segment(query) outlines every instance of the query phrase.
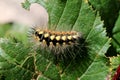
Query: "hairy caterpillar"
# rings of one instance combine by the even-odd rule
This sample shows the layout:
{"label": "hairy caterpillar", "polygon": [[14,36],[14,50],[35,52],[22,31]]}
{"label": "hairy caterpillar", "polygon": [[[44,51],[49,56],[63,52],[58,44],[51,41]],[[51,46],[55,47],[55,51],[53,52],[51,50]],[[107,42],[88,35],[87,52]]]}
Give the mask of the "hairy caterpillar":
{"label": "hairy caterpillar", "polygon": [[55,57],[58,61],[59,58],[61,60],[62,58],[62,60],[70,58],[74,59],[72,58],[74,58],[79,54],[82,52],[82,48],[84,47],[84,44],[82,44],[84,41],[83,37],[82,39],[82,34],[80,32],[74,31],[65,31],[67,32],[63,31],[55,31],[46,29],[34,28],[34,30],[32,34],[32,35],[34,39],[41,47],[41,48],[45,49],[49,49],[55,56]]}

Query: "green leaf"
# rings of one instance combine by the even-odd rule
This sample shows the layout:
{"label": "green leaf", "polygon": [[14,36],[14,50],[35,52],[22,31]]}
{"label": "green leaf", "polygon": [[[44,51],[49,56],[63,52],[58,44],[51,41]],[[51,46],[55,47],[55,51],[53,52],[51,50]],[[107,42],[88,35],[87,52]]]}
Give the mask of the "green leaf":
{"label": "green leaf", "polygon": [[[3,48],[0,48],[0,73],[2,76],[3,77],[4,75],[4,79],[7,80],[16,80],[14,79],[21,80],[27,80],[39,78],[47,78],[48,76],[48,79],[55,79],[59,80],[58,70],[57,70],[55,65],[49,61],[47,60],[39,54],[33,53],[31,53],[32,51],[30,47],[25,47],[23,44],[19,43],[11,43],[7,42],[7,44],[5,39],[3,42],[2,40],[1,47]],[[52,74],[50,73],[55,72]]]}
{"label": "green leaf", "polygon": [[115,57],[110,57],[110,59],[111,69],[115,69],[119,66],[120,62],[120,55],[119,55]]}
{"label": "green leaf", "polygon": [[115,73],[117,69],[120,64],[120,55],[116,55],[118,56],[110,57],[110,66],[111,64],[110,69],[111,77],[114,76]]}
{"label": "green leaf", "polygon": [[[66,79],[70,79],[70,80],[78,78],[81,80],[95,80],[93,79],[97,78],[97,80],[104,80],[108,73],[108,67],[106,66],[107,60],[104,56],[104,55],[109,47],[110,39],[108,41],[108,37],[107,39],[105,33],[106,35],[106,33],[103,27],[103,23],[101,22],[99,17],[96,17],[96,18],[93,25],[89,31],[87,30],[88,32],[86,33],[88,33],[86,37],[86,41],[89,42],[89,46],[90,50],[89,49],[88,55],[84,56],[81,56],[84,58],[80,59],[82,61],[77,63],[73,62],[67,66],[67,67],[63,75],[63,80]],[[98,70],[96,69],[97,67],[98,69]],[[99,38],[99,42],[98,40]],[[104,65],[104,69],[103,67]],[[69,71],[70,70],[72,71]]]}
{"label": "green leaf", "polygon": [[118,53],[119,52],[120,54],[120,39],[119,41],[120,37],[120,26],[119,28],[120,24],[120,13],[119,16],[117,20],[114,28],[113,29],[113,35],[112,40],[113,38],[112,44],[113,42],[114,47],[116,47]]}
{"label": "green leaf", "polygon": [[22,3],[22,7],[28,10],[29,10],[30,4],[28,0],[26,0],[25,3]]}
{"label": "green leaf", "polygon": [[[100,18],[99,14],[94,11],[92,7],[89,4],[87,0],[64,0],[66,1],[60,0],[28,0],[30,4],[31,3],[35,2],[39,3],[44,6],[47,10],[49,15],[49,29],[53,29],[55,28],[56,30],[65,31],[74,30],[82,33],[85,40],[86,45],[85,46],[87,49],[85,54],[81,53],[81,57],[78,58],[80,59],[74,59],[70,61],[71,62],[65,65],[61,63],[63,65],[62,66],[58,64],[59,65],[54,64],[53,60],[51,59],[53,58],[52,54],[48,51],[43,50],[39,49],[38,50],[34,50],[33,46],[31,51],[31,48],[26,48],[24,45],[20,44],[4,44],[1,46],[0,55],[1,57],[0,62],[1,62],[0,66],[2,66],[0,70],[0,74],[1,74],[6,77],[4,78],[6,79],[10,79],[15,80],[13,79],[28,80],[32,79],[45,80],[91,80],[95,80],[95,79],[99,80],[103,80],[107,77],[109,70],[108,65],[107,67],[108,60],[105,56],[105,54],[110,45],[109,46],[110,40],[106,35],[106,31],[104,27],[103,29],[103,23]],[[6,74],[8,70],[12,74]],[[9,66],[7,65],[9,62]],[[14,74],[19,73],[16,75]],[[20,78],[18,77],[23,76]],[[15,75],[14,77],[12,76]]]}
{"label": "green leaf", "polygon": [[5,37],[5,35],[10,28],[11,30],[11,24],[0,24],[0,37]]}
{"label": "green leaf", "polygon": [[25,44],[27,44],[28,40],[28,35],[29,37],[28,31],[28,27],[26,26],[22,26],[24,25],[14,23],[12,24],[8,23],[10,24],[4,24],[0,25],[0,37],[8,38],[9,39],[13,42],[17,42],[15,43],[20,42],[21,42]]}
{"label": "green leaf", "polygon": [[0,73],[5,80],[16,80],[14,79],[21,80],[29,80],[31,79],[34,72],[32,68],[34,67],[33,63],[33,59],[34,60],[30,54],[30,48],[27,48],[22,45],[24,44],[15,43],[11,43],[7,42],[6,41],[7,40],[3,40],[6,42],[4,42],[1,43],[0,52]]}
{"label": "green leaf", "polygon": [[[89,4],[96,10],[99,11],[101,18],[104,22],[104,27],[106,27],[106,31],[108,36],[111,37],[113,37],[114,33],[113,35],[113,30],[115,26],[116,20],[118,19],[120,7],[120,2],[117,0],[96,0],[98,1],[94,0],[89,0]],[[114,56],[112,55],[116,56],[119,51],[117,50],[119,49],[116,50],[117,47],[113,44],[115,42],[114,39],[111,45],[111,46],[108,50],[106,54],[108,56]]]}
{"label": "green leaf", "polygon": [[117,19],[119,14],[120,4],[118,0],[96,0],[98,1],[94,0],[89,0],[90,5],[96,10],[99,11],[99,12],[101,16],[102,20],[104,20],[104,25],[107,29],[108,34],[107,32],[107,34],[111,37],[112,35],[112,31],[114,27],[114,25]]}

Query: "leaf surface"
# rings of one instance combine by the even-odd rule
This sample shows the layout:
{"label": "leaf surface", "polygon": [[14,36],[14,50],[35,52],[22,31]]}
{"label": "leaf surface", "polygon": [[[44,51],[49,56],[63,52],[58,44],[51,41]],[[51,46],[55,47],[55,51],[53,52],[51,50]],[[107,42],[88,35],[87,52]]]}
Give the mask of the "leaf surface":
{"label": "leaf surface", "polygon": [[[113,44],[116,47],[118,53],[119,52],[120,53],[120,14],[119,15],[118,19],[117,20],[114,28],[113,28]],[[120,12],[119,12],[120,13]]]}

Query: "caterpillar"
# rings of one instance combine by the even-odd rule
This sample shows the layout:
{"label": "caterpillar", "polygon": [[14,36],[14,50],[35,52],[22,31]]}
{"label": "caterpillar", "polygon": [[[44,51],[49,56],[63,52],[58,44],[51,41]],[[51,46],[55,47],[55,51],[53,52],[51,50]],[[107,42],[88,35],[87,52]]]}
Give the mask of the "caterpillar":
{"label": "caterpillar", "polygon": [[72,59],[76,57],[78,53],[79,55],[81,50],[82,52],[82,48],[85,46],[81,44],[85,41],[84,40],[81,33],[76,31],[55,31],[46,29],[34,28],[34,30],[32,34],[35,41],[33,42],[37,42],[40,46],[41,48],[45,49],[50,50],[50,52],[54,54],[56,59],[58,60],[62,60],[70,58],[72,58]]}

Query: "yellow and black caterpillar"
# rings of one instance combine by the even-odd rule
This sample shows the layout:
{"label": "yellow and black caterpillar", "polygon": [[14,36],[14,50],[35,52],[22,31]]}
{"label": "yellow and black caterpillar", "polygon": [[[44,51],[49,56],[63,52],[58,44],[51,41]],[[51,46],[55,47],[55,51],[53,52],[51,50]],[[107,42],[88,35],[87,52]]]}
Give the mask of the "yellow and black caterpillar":
{"label": "yellow and black caterpillar", "polygon": [[80,52],[84,46],[84,45],[81,44],[84,42],[82,36],[83,35],[79,32],[73,31],[65,31],[67,32],[63,31],[54,31],[46,29],[34,28],[34,30],[32,34],[32,35],[34,39],[34,41],[38,43],[42,49],[46,49],[51,51],[55,56],[57,59],[64,59],[69,57],[70,58],[75,58]]}

